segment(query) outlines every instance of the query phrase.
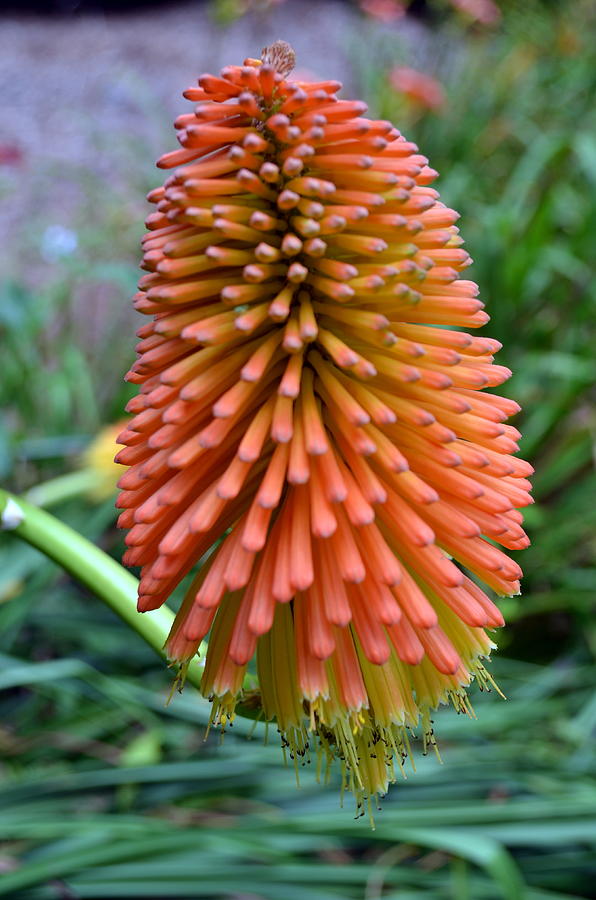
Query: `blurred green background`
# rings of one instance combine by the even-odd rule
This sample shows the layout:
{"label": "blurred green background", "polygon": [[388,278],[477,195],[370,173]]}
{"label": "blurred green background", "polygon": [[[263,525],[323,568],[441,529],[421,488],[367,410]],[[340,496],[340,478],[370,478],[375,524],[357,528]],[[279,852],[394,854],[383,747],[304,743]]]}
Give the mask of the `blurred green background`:
{"label": "blurred green background", "polygon": [[[360,7],[331,2],[308,7],[339,26],[319,29],[317,50],[299,57],[299,65],[323,77],[340,77],[369,103],[371,115],[392,118],[440,172],[441,199],[461,212],[460,224],[492,322],[485,331],[505,344],[498,360],[516,373],[504,390],[521,403],[522,454],[536,466],[535,504],[526,516],[533,547],[518,556],[525,572],[522,596],[503,602],[507,622],[492,669],[509,700],[472,691],[477,722],[440,710],[436,727],[444,763],[420,758],[417,774],[394,787],[376,818],[376,830],[339,808],[334,774],[325,788],[306,767],[296,790],[294,770],[283,766],[275,739],[263,747],[262,732],[240,719],[222,743],[216,734],[203,741],[208,708],[191,687],[166,706],[172,675],[113,614],[30,548],[5,535],[0,546],[0,808],[0,896],[21,899],[226,897],[235,900],[498,898],[541,900],[596,896],[596,620],[596,476],[594,465],[596,421],[596,279],[593,266],[596,228],[596,6],[591,2],[416,2],[406,11],[394,0],[363,0]],[[0,473],[4,484],[18,492],[77,470],[81,452],[101,427],[118,419],[130,392],[121,379],[133,357],[135,321],[128,301],[136,283],[145,191],[160,183],[151,161],[173,145],[169,122],[185,105],[177,96],[211,62],[201,56],[199,33],[206,29],[219,65],[253,55],[272,37],[293,40],[306,4],[224,3],[145,10],[115,22],[108,16],[1,20],[5,49],[22,50],[21,84],[52,78],[77,81],[67,54],[80,52],[85,82],[69,109],[69,91],[16,92],[13,134],[0,140],[0,187],[5,219],[0,229],[6,260],[0,271],[1,384]],[[114,526],[113,497],[95,500],[79,483],[60,482],[51,511],[118,557],[123,543]],[[434,102],[401,90],[394,68],[407,66],[436,80]],[[84,42],[94,47],[93,27],[99,28],[98,52],[84,69]],[[344,71],[331,71],[324,41]],[[167,26],[189,22],[189,37]],[[308,47],[307,33],[297,32],[295,45]],[[5,55],[0,74],[11,72]]]}

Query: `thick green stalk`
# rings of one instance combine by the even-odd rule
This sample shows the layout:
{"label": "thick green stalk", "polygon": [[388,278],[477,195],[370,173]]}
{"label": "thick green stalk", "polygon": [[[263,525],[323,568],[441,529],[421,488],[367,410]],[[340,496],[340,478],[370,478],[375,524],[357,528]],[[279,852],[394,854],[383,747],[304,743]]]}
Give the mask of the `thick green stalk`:
{"label": "thick green stalk", "polygon": [[[50,514],[21,498],[0,490],[0,512],[2,529],[10,531],[36,548],[56,562],[105,602],[157,652],[162,658],[166,658],[164,644],[174,619],[173,613],[165,606],[141,616],[136,609],[138,581],[117,562],[71,528]],[[194,658],[189,664],[186,676],[189,682],[199,688],[202,671],[198,659]]]}

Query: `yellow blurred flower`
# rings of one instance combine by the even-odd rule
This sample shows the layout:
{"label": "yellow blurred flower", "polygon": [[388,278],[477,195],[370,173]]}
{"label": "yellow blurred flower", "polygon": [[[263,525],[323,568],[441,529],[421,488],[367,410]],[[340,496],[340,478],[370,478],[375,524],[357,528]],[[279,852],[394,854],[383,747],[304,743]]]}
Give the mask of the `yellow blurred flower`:
{"label": "yellow blurred flower", "polygon": [[100,430],[84,451],[81,458],[81,468],[88,470],[94,476],[90,481],[87,496],[96,501],[107,499],[115,492],[117,481],[121,474],[121,467],[114,462],[114,457],[117,450],[116,439],[128,420],[119,420],[118,422],[109,424]]}

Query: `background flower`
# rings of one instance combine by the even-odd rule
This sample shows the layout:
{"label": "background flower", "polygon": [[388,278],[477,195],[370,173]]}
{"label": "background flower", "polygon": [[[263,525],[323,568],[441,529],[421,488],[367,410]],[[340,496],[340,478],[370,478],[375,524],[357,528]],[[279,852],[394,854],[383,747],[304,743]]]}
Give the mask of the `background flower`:
{"label": "background flower", "polygon": [[394,22],[403,17],[406,12],[406,7],[398,0],[359,0],[359,5],[362,11],[369,16],[376,19],[381,22],[386,23]]}
{"label": "background flower", "polygon": [[435,79],[415,69],[404,66],[397,66],[390,70],[389,79],[392,88],[402,95],[412,104],[428,110],[436,110],[442,108],[445,103],[445,93],[440,83]]}

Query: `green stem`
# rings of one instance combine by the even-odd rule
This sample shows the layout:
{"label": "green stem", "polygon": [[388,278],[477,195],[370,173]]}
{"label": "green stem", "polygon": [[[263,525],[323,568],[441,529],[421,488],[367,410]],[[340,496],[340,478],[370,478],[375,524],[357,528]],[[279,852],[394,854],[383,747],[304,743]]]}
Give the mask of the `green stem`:
{"label": "green stem", "polygon": [[[137,579],[112,558],[57,518],[20,498],[0,489],[0,510],[3,528],[10,531],[51,558],[105,602],[163,658],[167,658],[164,648],[164,644],[174,619],[174,614],[165,606],[146,614],[139,614],[136,607],[138,583]],[[202,668],[196,657],[190,661],[186,676],[189,682],[200,688]]]}
{"label": "green stem", "polygon": [[86,468],[81,470],[62,475],[39,484],[28,490],[23,496],[25,500],[39,507],[48,507],[88,493],[91,489],[97,485],[98,476],[92,469]]}

